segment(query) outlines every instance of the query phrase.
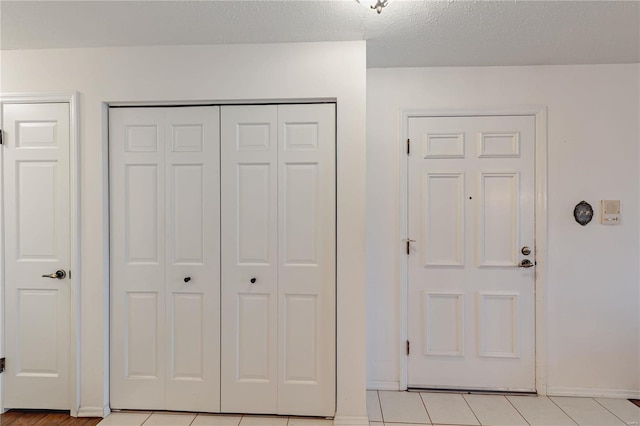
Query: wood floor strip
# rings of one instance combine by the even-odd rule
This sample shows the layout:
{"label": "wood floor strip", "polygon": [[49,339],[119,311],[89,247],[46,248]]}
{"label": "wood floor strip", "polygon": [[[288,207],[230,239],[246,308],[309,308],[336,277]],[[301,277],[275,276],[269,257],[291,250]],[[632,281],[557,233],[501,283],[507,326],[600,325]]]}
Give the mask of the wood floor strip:
{"label": "wood floor strip", "polygon": [[103,419],[99,418],[76,418],[72,417],[66,412],[52,412],[32,410],[11,410],[3,414],[0,414],[0,425],[5,426],[94,426],[96,425]]}

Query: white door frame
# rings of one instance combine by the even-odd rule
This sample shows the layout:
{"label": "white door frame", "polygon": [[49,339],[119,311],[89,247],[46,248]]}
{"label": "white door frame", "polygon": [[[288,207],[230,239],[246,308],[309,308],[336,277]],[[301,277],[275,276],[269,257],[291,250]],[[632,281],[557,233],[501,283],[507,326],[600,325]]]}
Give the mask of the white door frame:
{"label": "white door frame", "polygon": [[[400,111],[399,177],[400,187],[400,232],[401,240],[397,244],[402,247],[401,243],[408,238],[408,163],[407,146],[409,117],[457,117],[480,116],[535,116],[535,122],[535,259],[537,263],[535,274],[535,382],[536,390],[539,395],[547,395],[547,347],[546,302],[547,268],[546,264],[547,248],[547,106],[523,106],[517,107],[439,110],[429,109],[410,109]],[[404,251],[400,249],[400,280],[401,284],[400,311],[401,338],[398,344],[400,380],[399,386],[400,390],[406,390],[408,379],[406,344],[408,336],[408,309],[407,305],[408,283],[408,259]]]}
{"label": "white door frame", "polygon": [[[80,299],[80,211],[79,146],[78,142],[79,130],[78,110],[79,95],[76,91],[62,92],[16,93],[0,94],[0,104],[65,103],[69,104],[69,118],[70,127],[69,132],[70,224],[70,298],[71,296],[69,318],[70,322],[69,381],[70,387],[69,391],[70,413],[75,418],[78,414],[80,399],[80,355],[79,351],[80,325],[79,319]],[[4,318],[4,216],[4,181],[0,187],[0,324],[2,335],[0,342],[0,353],[2,357],[5,353],[4,330],[5,325]],[[5,412],[4,401],[4,380],[0,374],[0,413]],[[0,149],[0,165],[3,164],[3,151]],[[0,113],[0,128],[3,128],[2,115]],[[0,182],[3,176],[0,172]]]}

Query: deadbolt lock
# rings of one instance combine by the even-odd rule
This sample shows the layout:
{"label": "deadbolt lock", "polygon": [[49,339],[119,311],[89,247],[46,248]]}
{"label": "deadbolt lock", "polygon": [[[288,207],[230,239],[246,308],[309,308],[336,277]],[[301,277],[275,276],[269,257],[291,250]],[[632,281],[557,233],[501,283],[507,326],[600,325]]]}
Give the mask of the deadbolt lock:
{"label": "deadbolt lock", "polygon": [[531,249],[529,247],[525,246],[521,248],[521,253],[526,256],[531,254]]}

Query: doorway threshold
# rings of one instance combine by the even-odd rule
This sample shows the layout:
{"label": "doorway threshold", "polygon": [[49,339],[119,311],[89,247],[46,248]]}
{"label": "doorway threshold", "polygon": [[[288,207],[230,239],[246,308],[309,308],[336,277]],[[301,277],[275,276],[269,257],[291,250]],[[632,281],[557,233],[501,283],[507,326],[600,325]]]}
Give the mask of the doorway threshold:
{"label": "doorway threshold", "polygon": [[471,394],[486,395],[532,396],[538,396],[537,392],[533,391],[500,390],[472,389],[443,388],[414,387],[410,387],[406,390],[409,392],[420,392],[443,393]]}

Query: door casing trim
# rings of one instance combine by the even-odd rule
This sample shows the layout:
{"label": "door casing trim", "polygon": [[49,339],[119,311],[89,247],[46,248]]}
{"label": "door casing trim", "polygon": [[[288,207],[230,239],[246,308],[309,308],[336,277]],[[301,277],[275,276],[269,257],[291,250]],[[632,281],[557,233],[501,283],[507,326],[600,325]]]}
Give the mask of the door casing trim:
{"label": "door casing trim", "polygon": [[[79,93],[75,91],[57,92],[15,93],[0,94],[0,106],[7,104],[56,103],[67,103],[69,107],[69,173],[70,185],[69,190],[70,200],[70,263],[69,268],[71,272],[70,287],[70,306],[69,319],[70,323],[69,380],[69,407],[71,416],[77,417],[80,404],[80,347],[79,343],[80,333],[80,282],[81,278],[80,247],[81,242],[80,213],[80,179],[79,118]],[[0,225],[2,226],[0,244],[0,307],[1,311],[0,320],[0,330],[2,330],[2,339],[0,339],[0,354],[4,355],[4,283],[4,181],[0,187]],[[0,413],[5,412],[4,401],[4,382],[0,374]],[[0,166],[3,161],[3,151],[0,151]],[[2,118],[0,113],[0,127]]]}
{"label": "door casing trim", "polygon": [[408,386],[408,373],[405,347],[408,336],[408,308],[407,304],[408,286],[408,260],[401,243],[408,238],[408,157],[406,151],[406,142],[408,138],[408,119],[414,117],[458,117],[481,116],[533,116],[535,120],[535,154],[534,158],[535,182],[535,255],[536,265],[534,285],[535,301],[535,386],[538,395],[547,395],[547,319],[546,315],[547,271],[547,240],[548,236],[547,219],[547,152],[548,148],[547,127],[547,106],[539,105],[492,108],[452,109],[402,109],[400,113],[399,144],[399,210],[400,238],[396,243],[396,253],[399,253],[400,289],[400,339],[398,343],[399,363],[399,390],[406,390]]}

